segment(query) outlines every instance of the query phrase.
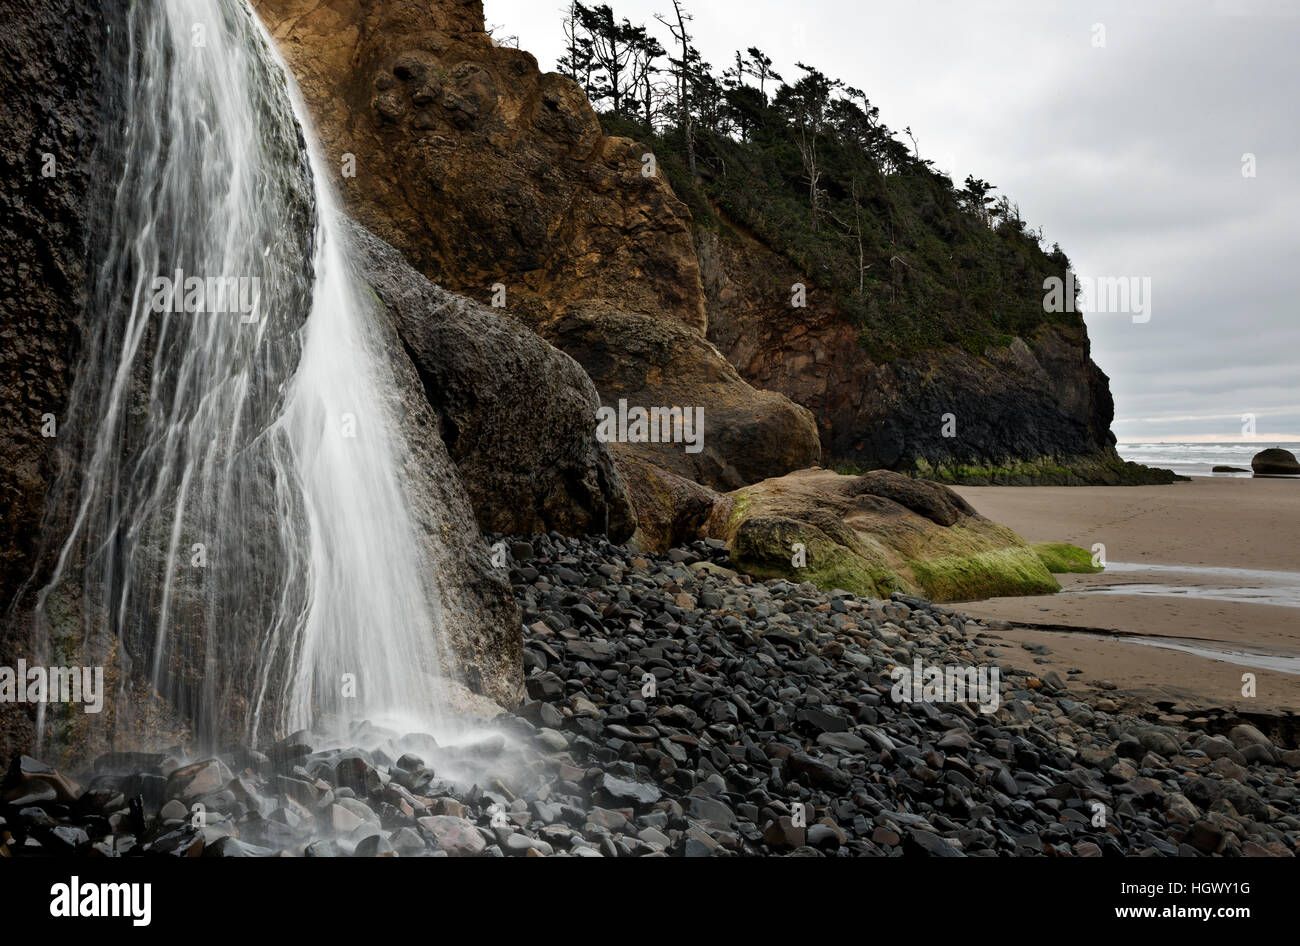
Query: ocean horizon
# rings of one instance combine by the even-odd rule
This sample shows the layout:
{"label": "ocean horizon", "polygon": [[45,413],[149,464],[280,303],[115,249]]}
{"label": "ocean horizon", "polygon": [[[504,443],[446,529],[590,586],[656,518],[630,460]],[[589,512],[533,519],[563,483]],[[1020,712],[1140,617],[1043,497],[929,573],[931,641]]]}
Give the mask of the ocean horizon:
{"label": "ocean horizon", "polygon": [[1164,468],[1184,476],[1223,477],[1251,477],[1252,473],[1211,473],[1214,466],[1234,466],[1249,471],[1251,459],[1262,450],[1277,446],[1300,456],[1300,442],[1290,441],[1262,441],[1251,442],[1119,442],[1116,449],[1123,459],[1155,467]]}

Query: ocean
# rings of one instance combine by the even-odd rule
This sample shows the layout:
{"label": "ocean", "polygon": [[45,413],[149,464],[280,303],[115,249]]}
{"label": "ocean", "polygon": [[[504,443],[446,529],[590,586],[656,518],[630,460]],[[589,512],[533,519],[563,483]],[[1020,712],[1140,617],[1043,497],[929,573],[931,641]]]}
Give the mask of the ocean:
{"label": "ocean", "polygon": [[1250,477],[1251,473],[1215,474],[1210,471],[1217,465],[1235,466],[1249,471],[1252,456],[1265,449],[1278,446],[1300,457],[1300,442],[1267,442],[1263,440],[1249,443],[1238,442],[1176,443],[1118,443],[1117,450],[1124,459],[1155,467],[1170,469],[1179,474],[1187,476]]}

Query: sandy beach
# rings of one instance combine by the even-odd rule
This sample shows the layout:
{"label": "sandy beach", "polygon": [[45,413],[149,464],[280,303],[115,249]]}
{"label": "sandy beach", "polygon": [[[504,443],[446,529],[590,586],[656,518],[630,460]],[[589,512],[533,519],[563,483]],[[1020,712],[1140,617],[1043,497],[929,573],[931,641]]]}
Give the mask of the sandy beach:
{"label": "sandy beach", "polygon": [[[1073,678],[1086,684],[1105,681],[1139,698],[1228,705],[1244,711],[1296,710],[1300,705],[1300,674],[1273,668],[1300,669],[1300,482],[1283,479],[1197,478],[1188,483],[1148,487],[961,487],[957,489],[979,512],[1016,530],[1029,542],[1067,541],[1090,550],[1101,543],[1110,569],[1098,575],[1058,575],[1064,592],[1053,596],[996,599],[962,605],[970,614],[1038,627],[997,632],[1010,644],[1044,644],[1051,651],[1043,670],[1083,670]],[[1251,700],[1242,696],[1242,673],[1256,674],[1257,696]],[[1139,635],[1167,645],[1159,647],[1115,635]]]}

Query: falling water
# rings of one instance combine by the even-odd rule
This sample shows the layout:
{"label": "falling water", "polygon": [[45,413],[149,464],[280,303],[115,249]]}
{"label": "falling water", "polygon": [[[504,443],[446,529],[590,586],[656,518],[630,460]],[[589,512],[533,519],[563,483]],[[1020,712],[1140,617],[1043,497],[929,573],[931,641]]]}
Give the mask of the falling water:
{"label": "falling water", "polygon": [[[77,644],[120,664],[120,715],[148,724],[127,681],[144,679],[204,742],[241,736],[266,739],[329,719],[368,718],[426,730],[438,726],[446,656],[440,644],[438,590],[398,472],[399,437],[382,395],[393,386],[369,290],[350,269],[325,168],[303,134],[309,125],[288,73],[246,0],[161,0],[130,5],[116,105],[120,181],[102,220],[98,265],[69,420],[72,438],[62,490],[67,536],[36,606],[36,632],[48,655]],[[155,279],[183,277],[244,279],[238,306],[195,292],[209,311],[185,312]]]}

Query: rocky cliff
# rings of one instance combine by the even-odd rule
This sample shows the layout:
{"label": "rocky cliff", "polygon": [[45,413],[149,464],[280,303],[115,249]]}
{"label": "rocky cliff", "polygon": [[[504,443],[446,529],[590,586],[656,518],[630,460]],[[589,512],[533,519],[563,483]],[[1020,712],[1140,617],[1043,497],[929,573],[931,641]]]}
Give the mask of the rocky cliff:
{"label": "rocky cliff", "polygon": [[[723,228],[698,232],[698,245],[709,316],[709,336],[750,383],[784,393],[816,416],[826,463],[854,469],[891,469],[951,481],[1000,484],[1169,482],[1170,476],[1119,459],[1110,429],[1114,408],[1106,376],[1090,357],[1090,344],[1084,324],[1043,323],[1025,337],[1012,337],[976,353],[950,343],[887,361],[873,359],[851,319],[840,309],[832,293],[817,286],[787,259],[736,223],[724,220]],[[791,286],[806,284],[806,306],[791,306]]]}
{"label": "rocky cliff", "polygon": [[[432,3],[321,4],[315,0],[256,0],[254,5],[282,48],[312,109],[322,143],[341,173],[337,182],[352,216],[401,251],[417,269],[444,287],[489,303],[499,282],[511,313],[536,326],[575,303],[610,302],[626,310],[668,315],[703,330],[704,308],[688,213],[662,177],[642,175],[642,149],[626,139],[606,137],[582,90],[559,75],[542,73],[528,52],[494,45],[485,30],[481,0],[442,0]],[[355,157],[355,170],[343,168],[347,154]]]}
{"label": "rocky cliff", "polygon": [[[0,451],[6,460],[0,480],[0,609],[8,608],[16,590],[30,576],[36,557],[47,488],[54,475],[58,425],[68,401],[80,332],[78,317],[85,298],[86,211],[95,178],[95,150],[101,136],[100,110],[103,87],[103,47],[109,24],[121,21],[115,4],[107,4],[102,14],[91,13],[84,0],[18,0],[5,6],[5,28],[0,34],[0,100],[0,171],[5,185],[0,192],[0,247],[7,265],[0,267],[0,301],[3,305],[0,340]],[[28,733],[29,720],[25,713],[0,713],[0,744]],[[13,666],[20,643],[12,634],[0,634],[0,665]]]}
{"label": "rocky cliff", "polygon": [[817,463],[822,450],[811,413],[780,393],[755,390],[707,339],[704,296],[691,216],[666,179],[644,160],[648,149],[626,138],[606,135],[580,87],[560,75],[542,73],[530,53],[495,45],[485,31],[480,0],[442,0],[426,8],[390,2],[361,7],[290,0],[257,0],[255,5],[295,72],[338,176],[337,184],[351,216],[398,249],[418,271],[443,286],[499,308],[578,360],[606,405],[704,407],[707,431],[702,454],[688,455],[680,444],[634,443],[628,448],[666,468],[717,488],[727,489]]}
{"label": "rocky cliff", "polygon": [[[660,448],[639,451],[666,468],[723,490],[820,462],[852,469],[885,468],[959,482],[1054,483],[1168,481],[1168,477],[1119,460],[1109,430],[1113,409],[1105,375],[1092,363],[1083,322],[1045,324],[977,350],[940,342],[899,357],[872,356],[857,323],[798,266],[733,220],[695,219],[679,196],[700,205],[700,193],[677,195],[663,170],[643,174],[652,147],[605,133],[580,88],[559,74],[544,74],[526,51],[495,46],[486,32],[480,0],[442,0],[424,9],[390,2],[358,7],[296,0],[257,0],[256,7],[284,51],[311,106],[352,216],[402,251],[417,269],[448,288],[501,305],[572,356],[590,373],[604,402],[717,403],[699,378],[739,370],[724,407],[728,420],[749,415],[747,453],[771,457],[757,467],[723,446],[720,455],[697,462]],[[673,356],[634,383],[609,360],[642,361],[634,339],[653,329]],[[658,322],[675,324],[714,343],[706,350]],[[794,282],[810,286],[806,309],[789,305]],[[816,435],[795,406],[810,410]]]}

